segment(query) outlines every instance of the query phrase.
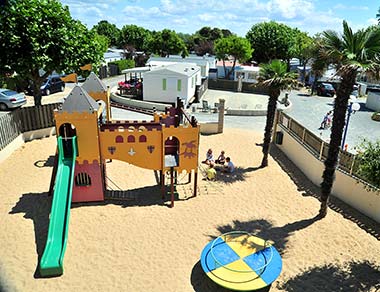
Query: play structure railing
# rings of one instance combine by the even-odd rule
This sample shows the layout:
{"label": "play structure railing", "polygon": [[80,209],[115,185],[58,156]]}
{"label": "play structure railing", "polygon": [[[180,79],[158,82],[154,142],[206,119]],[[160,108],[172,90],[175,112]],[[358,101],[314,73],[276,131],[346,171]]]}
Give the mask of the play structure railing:
{"label": "play structure railing", "polygon": [[25,132],[47,128],[55,126],[54,115],[54,110],[61,106],[61,103],[55,103],[34,107],[23,107],[15,110],[4,115],[0,117],[0,150],[3,149],[21,134]]}
{"label": "play structure railing", "polygon": [[[281,111],[278,111],[279,115],[278,126],[279,124],[280,128],[285,130],[292,136],[297,140],[311,153],[318,159],[322,161],[326,159],[328,154],[329,144],[313,133],[307,129],[293,118]],[[340,150],[339,155],[338,168],[343,171],[352,176],[354,176],[360,179],[363,179],[358,172],[360,161],[357,155],[351,153],[347,151]]]}

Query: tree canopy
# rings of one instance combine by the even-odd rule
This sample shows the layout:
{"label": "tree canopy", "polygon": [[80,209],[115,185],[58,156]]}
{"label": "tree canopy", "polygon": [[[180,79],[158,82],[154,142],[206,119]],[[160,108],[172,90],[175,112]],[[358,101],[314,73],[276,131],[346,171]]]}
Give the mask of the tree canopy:
{"label": "tree canopy", "polygon": [[278,59],[287,60],[289,59],[290,49],[293,44],[293,32],[291,28],[283,24],[272,21],[270,22],[266,22],[260,23],[253,25],[251,29],[247,32],[246,38],[251,42],[251,46],[254,50],[252,55],[253,59],[259,63],[266,63],[271,60]]}
{"label": "tree canopy", "polygon": [[123,47],[128,47],[126,46],[133,47],[139,51],[149,51],[149,45],[151,38],[151,32],[148,30],[142,27],[135,25],[126,25],[121,28],[120,46]]}
{"label": "tree canopy", "polygon": [[[88,63],[97,64],[102,59],[105,49],[104,39],[98,37],[94,31],[90,31],[80,22],[72,19],[67,6],[63,7],[59,1],[53,0],[19,0],[10,2],[2,8],[0,14],[0,52],[0,67],[15,71],[20,75],[33,81],[34,86],[35,104],[39,106],[41,98],[40,87],[44,79],[54,71],[59,72],[77,70],[81,66]],[[43,69],[45,73],[41,77],[39,69]]]}
{"label": "tree canopy", "polygon": [[158,32],[153,32],[152,35],[149,46],[153,53],[158,54],[163,57],[167,56],[171,54],[181,54],[184,56],[189,55],[185,44],[183,40],[178,36],[176,32],[168,29],[163,30]]}
{"label": "tree canopy", "polygon": [[102,20],[95,25],[91,28],[97,32],[97,34],[107,37],[111,46],[119,46],[120,38],[120,30],[115,26],[117,25],[109,23],[107,20]]}
{"label": "tree canopy", "polygon": [[[223,65],[225,60],[227,60],[231,55],[233,58],[233,65],[232,70],[228,72],[227,76],[227,80],[234,70],[237,59],[241,62],[245,62],[246,60],[250,59],[253,51],[248,40],[244,38],[233,35],[223,38],[218,39],[215,43],[215,52],[217,58],[223,60]],[[225,64],[224,67],[225,69]]]}
{"label": "tree canopy", "polygon": [[[196,54],[202,56],[206,54],[207,53],[213,55],[215,54],[214,47],[216,40],[220,39],[221,38],[229,36],[233,34],[227,29],[212,28],[206,26],[195,32],[192,36],[192,46]],[[188,47],[190,51],[191,49],[190,48]]]}

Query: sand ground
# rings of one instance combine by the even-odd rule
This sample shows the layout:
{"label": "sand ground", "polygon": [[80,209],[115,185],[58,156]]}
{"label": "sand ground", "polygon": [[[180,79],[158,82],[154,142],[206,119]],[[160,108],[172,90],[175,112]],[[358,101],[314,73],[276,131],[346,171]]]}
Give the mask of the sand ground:
{"label": "sand ground", "polygon": [[[233,230],[245,230],[273,240],[283,259],[283,269],[279,278],[273,283],[271,291],[380,291],[380,238],[376,223],[370,232],[366,227],[370,225],[363,216],[359,221],[346,209],[330,210],[327,217],[321,221],[315,218],[319,208],[319,202],[313,195],[316,189],[294,170],[291,176],[287,174],[280,154],[273,151],[267,169],[257,168],[261,161],[261,147],[254,144],[262,142],[262,134],[239,130],[227,130],[223,135],[201,136],[201,153],[205,153],[208,147],[212,147],[217,154],[222,147],[238,167],[234,176],[219,176],[219,181],[210,183],[200,179],[198,197],[185,200],[191,193],[190,185],[178,186],[179,197],[172,209],[163,204],[153,172],[116,161],[107,164],[108,176],[122,189],[129,190],[133,200],[125,201],[110,200],[99,203],[72,205],[67,249],[64,261],[64,274],[60,278],[40,279],[36,270],[46,242],[51,200],[47,195],[49,186],[56,141],[54,137],[28,142],[0,165],[0,291],[205,291],[228,291],[215,285],[203,274],[199,263],[200,253],[207,242],[222,233]],[[180,183],[187,180],[179,176]]]}

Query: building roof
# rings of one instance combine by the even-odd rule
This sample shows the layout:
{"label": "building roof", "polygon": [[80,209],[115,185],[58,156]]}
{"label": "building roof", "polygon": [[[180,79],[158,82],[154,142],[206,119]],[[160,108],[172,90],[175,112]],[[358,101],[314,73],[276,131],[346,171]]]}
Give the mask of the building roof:
{"label": "building roof", "polygon": [[104,56],[104,59],[119,58],[121,58],[122,57],[120,53],[114,52],[105,52],[103,56]]}
{"label": "building roof", "polygon": [[128,73],[139,73],[146,72],[151,70],[151,67],[147,66],[145,67],[138,67],[121,70],[123,71],[121,73],[125,74]]}
{"label": "building roof", "polygon": [[83,82],[82,88],[83,88],[88,92],[102,92],[107,91],[107,87],[104,84],[94,72],[91,72],[84,83]]}
{"label": "building roof", "polygon": [[99,104],[91,97],[89,95],[81,86],[76,85],[67,97],[62,107],[62,111],[65,112],[71,113],[76,112],[85,112],[92,113],[98,110],[99,106]]}
{"label": "building roof", "polygon": [[256,66],[239,66],[235,67],[235,69],[236,73],[237,71],[242,72],[258,72],[260,71],[260,67]]}
{"label": "building roof", "polygon": [[187,76],[192,76],[198,72],[199,70],[200,72],[200,67],[196,66],[195,64],[187,63],[175,63],[177,64],[173,64],[158,68],[155,69],[151,71],[144,73],[149,75],[154,74],[158,74],[173,73],[182,75]]}

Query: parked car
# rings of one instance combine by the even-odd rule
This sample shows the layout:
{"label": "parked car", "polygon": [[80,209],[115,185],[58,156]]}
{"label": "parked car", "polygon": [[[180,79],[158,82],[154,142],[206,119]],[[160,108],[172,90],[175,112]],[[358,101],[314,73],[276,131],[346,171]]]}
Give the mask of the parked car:
{"label": "parked car", "polygon": [[7,110],[13,108],[19,107],[25,104],[26,104],[27,101],[24,93],[18,93],[15,91],[7,89],[1,88],[0,91],[0,110]]}
{"label": "parked car", "polygon": [[63,92],[65,88],[65,82],[59,77],[50,77],[46,79],[41,87],[41,91],[43,95],[48,95],[55,92]]}
{"label": "parked car", "polygon": [[316,89],[317,95],[322,96],[329,96],[333,97],[335,94],[336,93],[334,87],[329,83],[321,83],[319,84],[318,84]]}

